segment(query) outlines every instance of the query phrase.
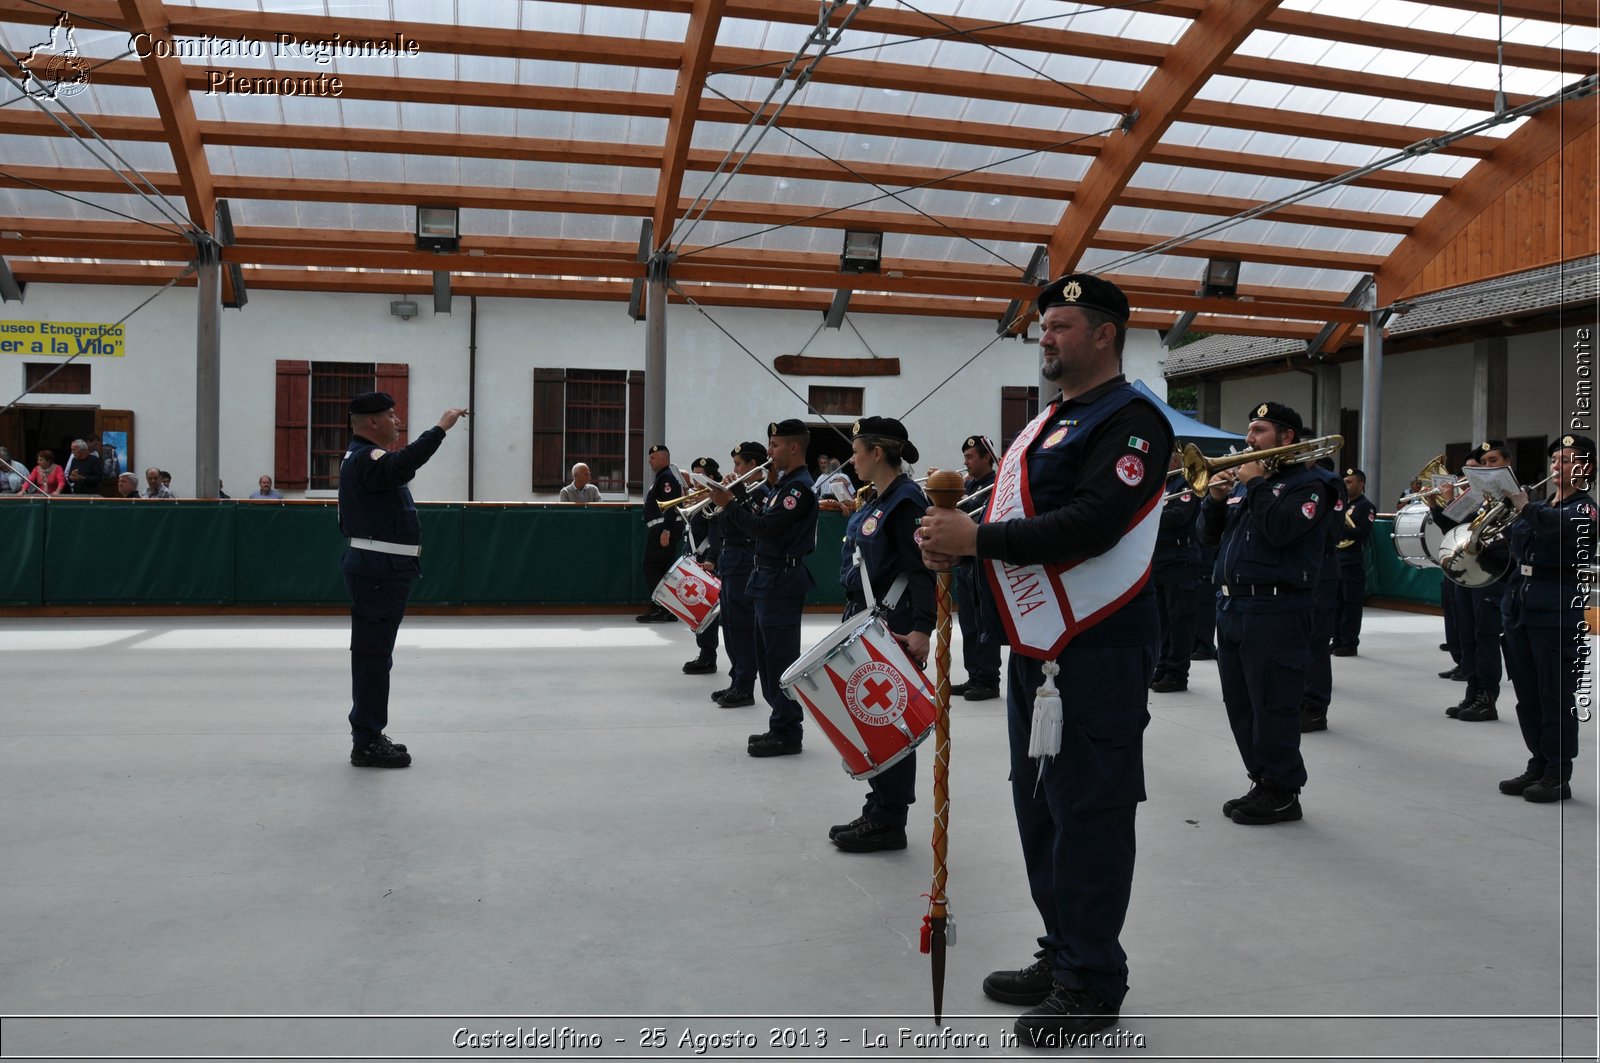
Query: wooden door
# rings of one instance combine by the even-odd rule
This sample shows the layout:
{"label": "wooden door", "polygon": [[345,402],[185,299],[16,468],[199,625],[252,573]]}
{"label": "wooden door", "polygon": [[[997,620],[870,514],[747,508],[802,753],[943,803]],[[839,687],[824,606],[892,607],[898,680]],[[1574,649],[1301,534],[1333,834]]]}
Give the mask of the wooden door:
{"label": "wooden door", "polygon": [[94,432],[101,437],[102,479],[100,493],[106,497],[117,497],[116,483],[119,473],[134,471],[129,464],[132,454],[134,413],[130,410],[102,409],[95,410]]}

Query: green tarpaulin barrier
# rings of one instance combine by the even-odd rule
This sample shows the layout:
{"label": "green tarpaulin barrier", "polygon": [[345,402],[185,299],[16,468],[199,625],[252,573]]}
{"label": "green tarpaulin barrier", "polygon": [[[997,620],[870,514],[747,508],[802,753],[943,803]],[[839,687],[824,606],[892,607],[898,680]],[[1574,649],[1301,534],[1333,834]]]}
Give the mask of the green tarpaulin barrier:
{"label": "green tarpaulin barrier", "polygon": [[[0,538],[8,563],[0,574],[0,604],[13,606],[66,605],[178,605],[341,606],[348,603],[339,564],[345,547],[331,502],[43,499],[0,500]],[[638,507],[584,507],[526,504],[419,504],[423,531],[422,578],[413,586],[413,604],[483,606],[643,605],[649,594],[640,565],[645,529]],[[844,516],[825,512],[820,518],[817,549],[807,560],[818,586],[808,597],[808,604],[842,604],[837,578]]]}

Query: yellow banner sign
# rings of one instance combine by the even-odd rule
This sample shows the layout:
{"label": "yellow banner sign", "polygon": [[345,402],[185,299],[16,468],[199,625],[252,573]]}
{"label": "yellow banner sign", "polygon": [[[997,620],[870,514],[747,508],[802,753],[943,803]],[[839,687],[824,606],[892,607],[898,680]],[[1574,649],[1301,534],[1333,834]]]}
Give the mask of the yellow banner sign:
{"label": "yellow banner sign", "polygon": [[124,326],[101,323],[55,322],[0,320],[0,354],[99,357],[124,357]]}

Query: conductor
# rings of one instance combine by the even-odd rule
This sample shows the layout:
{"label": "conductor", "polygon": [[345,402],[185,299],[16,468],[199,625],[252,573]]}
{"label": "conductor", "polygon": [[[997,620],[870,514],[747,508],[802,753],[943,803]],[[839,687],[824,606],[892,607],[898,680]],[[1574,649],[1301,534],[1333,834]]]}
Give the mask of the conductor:
{"label": "conductor", "polygon": [[349,716],[352,734],[351,764],[360,767],[403,768],[412,762],[405,746],[393,743],[383,732],[387,724],[392,652],[413,580],[420,576],[420,521],[408,484],[439,448],[448,430],[469,412],[461,408],[446,409],[437,423],[400,450],[389,451],[399,438],[401,424],[392,395],[372,391],[355,397],[348,406],[353,437],[340,465],[338,515],[340,531],[350,541],[340,566],[351,598],[351,659],[353,704]]}

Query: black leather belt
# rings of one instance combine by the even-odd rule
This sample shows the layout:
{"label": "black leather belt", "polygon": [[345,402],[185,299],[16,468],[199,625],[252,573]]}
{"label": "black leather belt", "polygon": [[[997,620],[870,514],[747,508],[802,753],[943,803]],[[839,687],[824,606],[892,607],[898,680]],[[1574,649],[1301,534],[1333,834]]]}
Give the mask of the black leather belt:
{"label": "black leather belt", "polygon": [[1225,597],[1271,597],[1299,593],[1303,593],[1302,589],[1277,584],[1257,585],[1230,585],[1224,584],[1219,587],[1221,594]]}
{"label": "black leather belt", "polygon": [[757,556],[755,562],[757,566],[769,568],[789,568],[796,567],[801,563],[800,559],[791,557],[778,558]]}

